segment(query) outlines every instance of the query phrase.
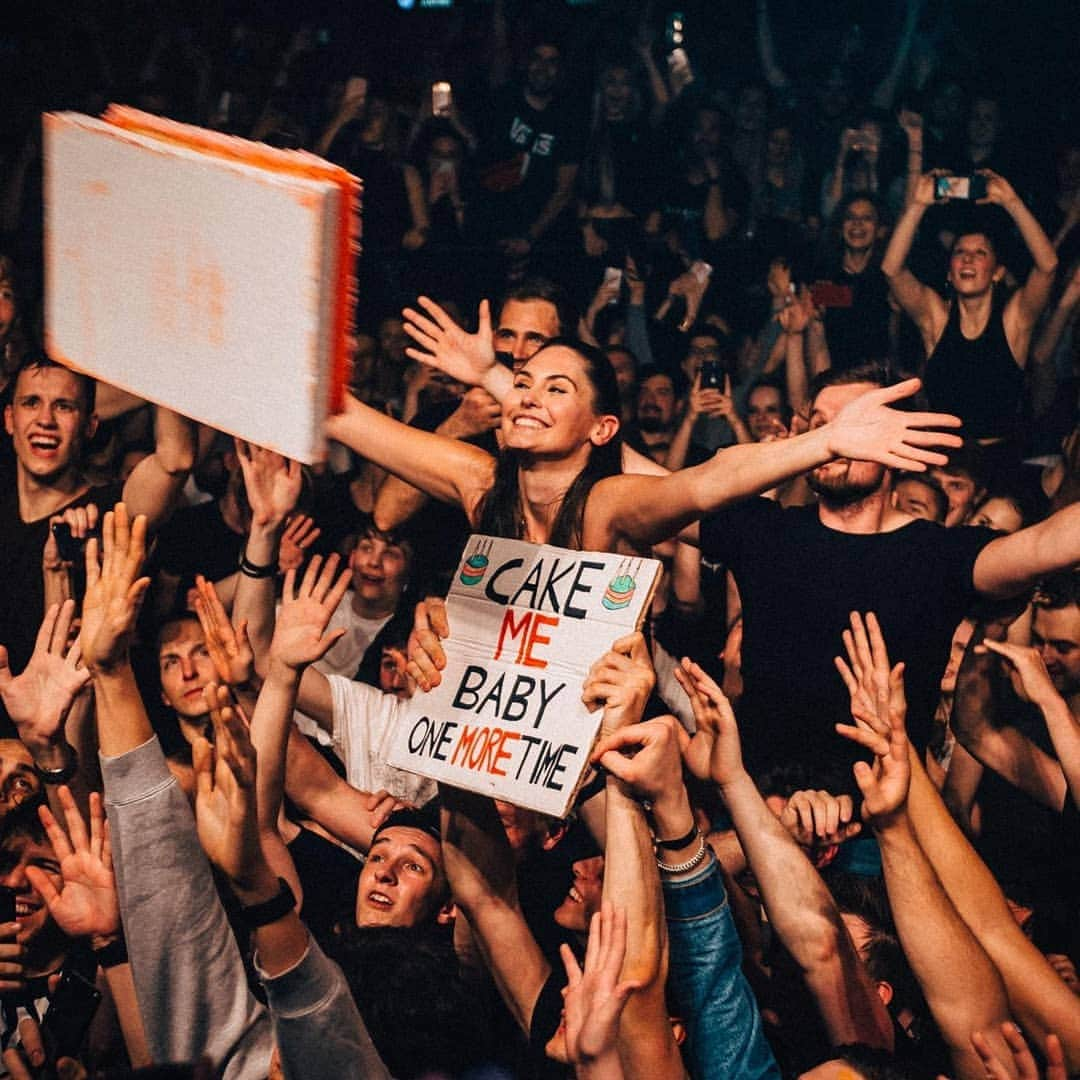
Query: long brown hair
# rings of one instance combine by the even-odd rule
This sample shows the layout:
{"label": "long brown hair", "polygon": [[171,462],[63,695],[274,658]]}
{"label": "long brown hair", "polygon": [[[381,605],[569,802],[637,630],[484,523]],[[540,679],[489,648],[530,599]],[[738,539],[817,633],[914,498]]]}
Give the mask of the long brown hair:
{"label": "long brown hair", "polygon": [[[587,463],[566,491],[548,539],[551,544],[572,549],[581,547],[585,506],[593,485],[600,479],[620,473],[622,469],[622,439],[618,431],[613,438],[601,445],[592,445]],[[481,532],[506,538],[525,539],[525,526],[519,479],[520,454],[509,449],[498,456],[495,483],[484,498],[479,527]],[[570,349],[580,356],[594,396],[593,406],[595,415],[620,415],[620,408],[617,380],[610,361],[600,350],[573,339],[557,337],[546,344],[543,349],[559,346]]]}

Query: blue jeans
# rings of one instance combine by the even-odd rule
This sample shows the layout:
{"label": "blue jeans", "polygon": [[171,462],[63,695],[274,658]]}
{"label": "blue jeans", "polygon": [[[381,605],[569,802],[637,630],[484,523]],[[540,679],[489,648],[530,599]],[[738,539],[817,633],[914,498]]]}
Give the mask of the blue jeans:
{"label": "blue jeans", "polygon": [[662,880],[670,947],[670,980],[676,1001],[688,1026],[688,1054],[692,1075],[701,1080],[779,1080],[781,1074],[764,1035],[759,1009],[741,969],[742,950],[717,862],[711,852],[700,870],[690,878],[674,881]]}

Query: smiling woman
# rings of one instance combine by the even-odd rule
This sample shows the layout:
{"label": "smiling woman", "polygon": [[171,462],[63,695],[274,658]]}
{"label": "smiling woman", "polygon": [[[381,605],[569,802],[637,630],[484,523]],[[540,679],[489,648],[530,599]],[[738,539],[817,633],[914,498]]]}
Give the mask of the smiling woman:
{"label": "smiling woman", "polygon": [[905,264],[926,208],[951,198],[940,193],[947,177],[937,172],[921,176],[891,238],[881,266],[897,301],[918,326],[926,352],[925,387],[930,406],[954,412],[963,418],[966,436],[987,443],[1003,443],[1015,435],[1033,326],[1048,299],[1057,263],[1055,250],[1036,220],[1005,179],[986,169],[977,171],[986,181],[986,197],[976,201],[1003,207],[1020,231],[1034,264],[1025,284],[1006,299],[997,295],[1007,267],[999,261],[992,238],[978,221],[958,236],[951,251],[948,279],[953,298],[947,302],[935,290],[919,282]]}
{"label": "smiling woman", "polygon": [[[795,438],[730,447],[701,465],[663,476],[621,474],[618,385],[609,360],[600,351],[568,339],[554,339],[520,366],[502,404],[503,451],[497,459],[475,446],[408,427],[349,396],[343,413],[328,418],[325,433],[435,498],[461,506],[474,527],[494,535],[588,550],[643,553],[716,508],[767,489],[792,476],[840,456],[918,470],[946,460],[931,447],[958,445],[959,439],[926,428],[958,425],[954,417],[922,413],[900,413],[885,406],[917,391],[917,380],[877,390],[853,400],[831,422]],[[414,340],[435,350],[444,314],[432,304]]]}

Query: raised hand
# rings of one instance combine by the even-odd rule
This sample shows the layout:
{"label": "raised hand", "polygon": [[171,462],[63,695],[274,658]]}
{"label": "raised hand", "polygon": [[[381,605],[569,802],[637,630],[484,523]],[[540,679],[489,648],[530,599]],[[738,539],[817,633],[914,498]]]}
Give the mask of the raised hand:
{"label": "raised hand", "polygon": [[[1010,1021],[1001,1025],[1002,1035],[1011,1052],[1013,1068],[1009,1068],[997,1055],[982,1032],[973,1032],[971,1038],[972,1045],[983,1064],[988,1080],[1039,1080],[1039,1069],[1019,1027]],[[1046,1041],[1046,1067],[1045,1080],[1067,1080],[1067,1070],[1060,1040],[1055,1034],[1049,1034]]]}
{"label": "raised hand", "polygon": [[627,915],[606,901],[592,918],[583,971],[568,945],[563,944],[560,950],[567,977],[567,987],[563,990],[566,1046],[569,1062],[576,1065],[587,1065],[608,1054],[613,1054],[621,1015],[631,993],[642,986],[640,982],[618,981],[625,957],[627,940]]}
{"label": "raised hand", "polygon": [[845,405],[828,427],[828,450],[837,457],[878,462],[892,468],[924,472],[929,465],[944,465],[948,461],[945,454],[930,447],[955,448],[963,444],[960,436],[928,428],[959,428],[962,424],[960,418],[947,414],[923,412],[906,412],[887,408],[889,404],[911,396],[917,392],[921,384],[918,379],[910,379],[894,385],[873,390],[859,396]]}
{"label": "raised hand", "polygon": [[1039,708],[1044,708],[1062,700],[1048,672],[1040,650],[1029,646],[1020,646],[1010,642],[985,639],[982,644],[975,646],[975,652],[982,654],[992,652],[1002,657],[1018,681],[1024,697]]}
{"label": "raised hand", "polygon": [[907,109],[903,109],[898,113],[897,120],[898,124],[904,132],[909,144],[922,145],[923,127],[923,118],[921,114]]}
{"label": "raised hand", "polygon": [[449,627],[444,600],[437,597],[429,597],[417,604],[414,613],[414,624],[407,643],[408,660],[405,669],[406,673],[425,693],[441,683],[441,670],[446,666],[446,656],[441,644],[441,640],[449,636]]}
{"label": "raised hand", "polygon": [[240,686],[250,681],[254,668],[254,654],[248,638],[246,620],[241,621],[237,627],[233,627],[218,596],[214,585],[201,575],[196,575],[196,589],[195,610],[204,633],[205,643],[219,680],[230,686]]}
{"label": "raised hand", "polygon": [[[847,659],[837,657],[834,662],[850,694],[850,710],[857,726],[886,739],[893,727],[904,728],[906,721],[906,699],[903,676],[905,664],[890,665],[887,649],[876,614],[867,613],[865,620],[855,611],[850,616],[851,627],[842,634]],[[848,737],[853,737],[846,731],[840,731]],[[838,730],[847,725],[838,725]]]}
{"label": "raised hand", "polygon": [[985,177],[987,182],[987,189],[985,198],[977,200],[977,205],[992,204],[1006,207],[1020,203],[1019,197],[1010,183],[998,174],[989,169],[981,169],[976,172]]}
{"label": "raised hand", "polygon": [[690,772],[698,778],[724,787],[743,772],[740,741],[736,720],[729,701],[715,681],[696,663],[684,657],[681,664],[673,669],[676,679],[687,694],[691,704],[696,728],[694,736],[681,736],[683,759]]}
{"label": "raised hand", "polygon": [[245,888],[256,882],[266,864],[259,842],[255,791],[256,761],[246,724],[240,714],[230,705],[228,688],[211,683],[203,690],[214,731],[214,744],[199,736],[193,746],[193,763],[196,779],[195,813],[199,840],[208,858],[236,887]]}
{"label": "raised hand", "polygon": [[854,812],[853,802],[849,794],[836,796],[824,790],[805,790],[795,792],[788,800],[780,816],[780,821],[800,846],[807,848],[831,847],[842,843],[861,832],[861,823],[852,819]]}
{"label": "raised hand", "polygon": [[310,516],[302,514],[295,514],[290,518],[281,538],[278,560],[278,569],[280,574],[285,574],[289,569],[297,570],[302,566],[306,550],[321,536],[321,530]]}
{"label": "raised hand", "polygon": [[340,558],[335,554],[327,559],[324,566],[320,556],[314,555],[297,590],[295,571],[291,570],[286,575],[281,607],[278,614],[270,650],[271,661],[281,663],[295,671],[321,658],[347,632],[342,628],[326,633],[326,628],[332,615],[345,595],[351,575],[346,569],[334,580]]}
{"label": "raised hand", "polygon": [[800,289],[792,301],[778,313],[777,318],[782,329],[789,334],[797,334],[802,333],[813,319],[817,316],[810,291],[804,284]]}
{"label": "raised hand", "polygon": [[114,509],[105,514],[100,543],[97,538],[90,538],[86,548],[86,571],[87,585],[83,603],[80,639],[83,661],[90,670],[110,668],[126,659],[139,608],[150,582],[149,577],[138,577],[145,557],[146,539],[146,516],[138,515],[133,522],[129,522],[126,506],[119,502]]}
{"label": "raised hand", "polygon": [[634,632],[615,641],[611,649],[592,665],[583,686],[582,699],[591,712],[602,705],[604,709],[603,734],[638,722],[655,684],[655,674],[644,637],[640,632]]}
{"label": "raised hand", "polygon": [[946,175],[945,170],[933,170],[920,176],[916,182],[911,194],[911,201],[924,207],[943,201],[937,197],[936,188],[936,182],[939,176]]}
{"label": "raised hand", "polygon": [[836,724],[837,732],[871,751],[875,759],[872,765],[859,761],[854,766],[855,779],[863,795],[862,818],[877,828],[887,826],[904,807],[910,786],[911,775],[905,724],[906,706],[903,691],[903,665],[890,668],[887,650],[876,617],[870,612],[864,622],[856,612],[851,614],[852,629],[843,633],[848,662],[838,657],[836,662],[851,696],[855,726]]}
{"label": "raised hand", "polygon": [[410,358],[435,367],[454,378],[471,386],[482,385],[486,374],[496,363],[489,304],[487,300],[480,301],[477,332],[471,335],[455,322],[438,304],[426,297],[419,297],[417,302],[423,313],[409,307],[403,310],[404,330],[419,347],[408,347],[405,351]]}
{"label": "raised hand", "polygon": [[[677,734],[678,721],[669,716],[621,727],[600,739],[593,750],[592,761],[599,764],[614,776],[633,788],[636,794],[654,803],[679,791],[682,786],[682,762]],[[632,756],[626,756],[624,751],[634,750]]]}
{"label": "raised hand", "polygon": [[247,499],[251,508],[253,525],[278,528],[294,509],[302,489],[302,469],[300,464],[273,451],[236,439],[235,448],[243,475]]}
{"label": "raised hand", "polygon": [[108,828],[100,795],[94,791],[90,796],[90,833],[68,787],[62,786],[57,790],[67,825],[66,833],[46,806],[39,807],[39,814],[60,864],[62,887],[58,890],[47,873],[35,866],[27,866],[26,875],[31,884],[41,895],[58,926],[70,937],[112,937],[120,931],[120,912],[112,864]]}
{"label": "raised hand", "polygon": [[438,432],[458,439],[468,439],[498,427],[502,417],[502,411],[499,402],[487,391],[478,387],[473,387],[464,394],[457,408],[438,428]]}
{"label": "raised hand", "polygon": [[80,665],[81,649],[78,641],[68,645],[75,609],[74,600],[67,600],[61,605],[52,605],[47,611],[38,633],[34,651],[24,671],[17,677],[13,676],[9,666],[7,649],[0,645],[0,696],[23,741],[32,748],[36,744],[49,742],[62,736],[65,719],[76,697],[90,679],[90,672]]}

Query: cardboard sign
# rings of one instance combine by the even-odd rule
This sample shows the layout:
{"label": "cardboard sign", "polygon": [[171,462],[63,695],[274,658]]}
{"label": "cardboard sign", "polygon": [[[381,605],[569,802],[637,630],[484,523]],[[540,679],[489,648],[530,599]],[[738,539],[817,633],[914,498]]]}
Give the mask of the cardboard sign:
{"label": "cardboard sign", "polygon": [[566,549],[474,534],[466,546],[446,601],[451,635],[443,644],[448,659],[440,687],[413,696],[407,716],[399,724],[389,759],[392,765],[456,786],[559,817],[569,813],[602,718],[600,709],[590,714],[580,699],[588,669],[616,640],[640,626],[662,569],[656,560]]}
{"label": "cardboard sign", "polygon": [[307,463],[324,456],[323,421],[339,407],[348,374],[348,335],[354,301],[353,267],[358,225],[358,182],[345,171],[306,153],[283,151],[111,105],[103,120],[74,113],[47,114],[44,119],[46,298],[46,348],[55,359],[206,424]]}

